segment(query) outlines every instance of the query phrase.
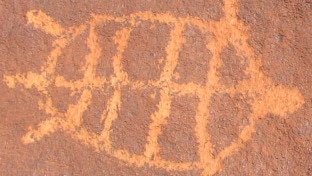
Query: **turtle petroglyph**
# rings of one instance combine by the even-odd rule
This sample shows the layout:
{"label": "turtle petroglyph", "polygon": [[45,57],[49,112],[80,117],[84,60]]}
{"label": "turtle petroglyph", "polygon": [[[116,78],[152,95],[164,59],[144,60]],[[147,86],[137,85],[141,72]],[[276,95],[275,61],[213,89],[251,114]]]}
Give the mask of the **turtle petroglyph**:
{"label": "turtle petroglyph", "polygon": [[[34,89],[41,93],[43,99],[38,102],[38,107],[47,114],[49,118],[34,126],[21,138],[25,144],[33,143],[57,131],[61,131],[67,133],[73,138],[87,146],[92,146],[98,152],[103,151],[131,165],[139,167],[145,164],[169,170],[201,170],[203,175],[212,175],[222,170],[222,161],[237,151],[244,147],[245,142],[252,138],[258,119],[270,113],[283,117],[288,113],[292,113],[299,109],[304,103],[304,99],[297,88],[290,89],[282,85],[277,85],[261,71],[261,58],[255,55],[253,49],[247,42],[249,35],[247,26],[237,18],[239,7],[237,0],[226,0],[224,8],[225,16],[218,21],[205,21],[196,17],[175,17],[168,13],[155,13],[148,11],[138,12],[125,16],[117,16],[92,14],[91,20],[81,25],[65,28],[41,10],[32,10],[27,13],[28,24],[54,37],[53,48],[47,58],[46,64],[41,69],[41,73],[35,73],[31,71],[14,75],[5,75],[4,80],[9,88],[14,88],[16,84],[21,84],[27,89]],[[113,123],[118,117],[118,112],[123,108],[121,104],[122,90],[126,86],[133,90],[142,90],[152,87],[160,90],[160,100],[156,110],[151,116],[152,121],[149,125],[149,130],[143,155],[133,154],[127,150],[113,148],[111,137]],[[166,55],[164,59],[164,65],[158,80],[140,81],[132,81],[123,67],[123,54],[128,45],[129,39],[133,30],[140,25],[140,21],[148,21],[152,23],[161,23],[170,27],[169,40],[165,49]],[[162,127],[166,125],[167,119],[171,112],[171,104],[174,96],[185,96],[190,95],[198,97],[199,101],[195,117],[196,123],[194,131],[198,142],[198,150],[199,160],[192,162],[178,162],[166,160],[160,157],[159,153],[160,149],[158,139],[162,132]],[[213,155],[215,149],[211,141],[211,136],[206,127],[210,125],[209,109],[211,105],[211,97],[216,93],[226,93],[232,96],[240,94],[250,99],[251,113],[247,118],[249,123],[241,131],[236,139],[217,154]],[[207,82],[203,85],[192,82],[186,83],[177,83],[173,81],[175,69],[177,65],[180,51],[185,42],[184,32],[186,25],[196,27],[203,33],[209,33],[213,35],[206,40],[206,49],[213,54],[208,66],[209,70],[206,74]],[[83,79],[69,80],[56,72],[56,66],[64,48],[87,29],[89,33],[86,42],[90,52],[85,57],[86,62],[83,68]],[[104,25],[111,21],[118,23],[128,23],[128,26],[116,31],[114,36],[111,36],[117,47],[117,51],[112,59],[113,73],[110,77],[97,76],[95,71],[99,59],[103,52],[98,41],[98,34],[95,29],[98,24]],[[222,65],[221,53],[229,43],[236,49],[238,56],[248,59],[248,65],[245,70],[249,77],[239,81],[237,85],[227,86],[221,84],[219,70]],[[107,102],[107,108],[103,111],[101,116],[103,129],[99,134],[92,132],[83,126],[83,114],[92,102],[92,90],[109,88],[114,91]],[[48,87],[62,87],[70,90],[72,95],[80,95],[77,103],[70,104],[66,112],[62,112],[54,106]]]}

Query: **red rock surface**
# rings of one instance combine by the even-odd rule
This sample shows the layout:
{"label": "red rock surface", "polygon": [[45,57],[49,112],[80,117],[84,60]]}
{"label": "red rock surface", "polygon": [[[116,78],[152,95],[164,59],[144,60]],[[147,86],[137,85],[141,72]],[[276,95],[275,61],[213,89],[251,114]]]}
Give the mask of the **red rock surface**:
{"label": "red rock surface", "polygon": [[312,175],[312,2],[308,0],[272,1],[265,0],[251,1],[242,0],[198,1],[139,1],[74,1],[15,1],[5,0],[0,2],[0,144],[0,175],[177,175]]}

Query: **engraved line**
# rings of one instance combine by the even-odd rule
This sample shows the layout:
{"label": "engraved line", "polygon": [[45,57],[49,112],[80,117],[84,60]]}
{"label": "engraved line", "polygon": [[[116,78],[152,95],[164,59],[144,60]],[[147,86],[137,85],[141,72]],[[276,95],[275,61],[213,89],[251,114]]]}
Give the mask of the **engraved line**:
{"label": "engraved line", "polygon": [[42,30],[46,33],[55,36],[60,36],[64,34],[65,29],[52,18],[45,13],[40,10],[30,10],[32,11],[28,11],[26,15],[28,20],[28,24],[32,24],[35,28],[38,28]]}
{"label": "engraved line", "polygon": [[112,77],[111,82],[113,85],[115,89],[114,93],[112,97],[108,102],[108,104],[107,109],[103,111],[102,118],[101,116],[102,122],[105,118],[104,128],[101,134],[101,141],[104,141],[105,148],[108,152],[110,150],[111,146],[110,134],[112,129],[111,128],[113,121],[117,119],[118,118],[118,114],[119,108],[121,104],[121,87],[120,83],[123,82],[128,82],[127,79],[127,75],[122,69],[122,60],[123,54],[128,44],[128,40],[129,40],[132,29],[130,28],[125,28],[116,32],[114,39],[115,43],[118,45],[117,49],[117,53],[113,59],[113,65],[115,77]]}
{"label": "engraved line", "polygon": [[[166,122],[166,118],[168,118],[170,114],[172,96],[170,95],[171,91],[168,86],[164,86],[160,92],[161,99],[158,105],[158,111],[151,115],[152,121],[149,127],[149,131],[147,139],[147,143],[145,147],[145,151],[144,154],[147,158],[152,159],[152,158],[157,159],[157,155],[159,151],[158,141],[158,137],[161,133],[161,128]],[[164,84],[170,84],[173,76],[173,73],[177,64],[179,55],[182,45],[185,41],[183,34],[184,28],[184,24],[177,22],[173,28],[170,33],[170,40],[166,48],[167,57],[163,72],[161,74],[160,78],[160,82],[164,82]]]}

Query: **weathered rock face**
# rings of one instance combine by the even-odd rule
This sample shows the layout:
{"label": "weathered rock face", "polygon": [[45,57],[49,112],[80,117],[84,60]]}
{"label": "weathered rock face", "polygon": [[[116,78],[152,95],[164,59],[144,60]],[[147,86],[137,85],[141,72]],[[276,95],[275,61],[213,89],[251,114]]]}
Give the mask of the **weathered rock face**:
{"label": "weathered rock face", "polygon": [[26,2],[0,1],[0,75],[0,103],[0,174],[5,175],[234,175],[312,175],[312,56],[312,1],[253,1],[237,0],[215,1],[150,1],[32,1]]}

